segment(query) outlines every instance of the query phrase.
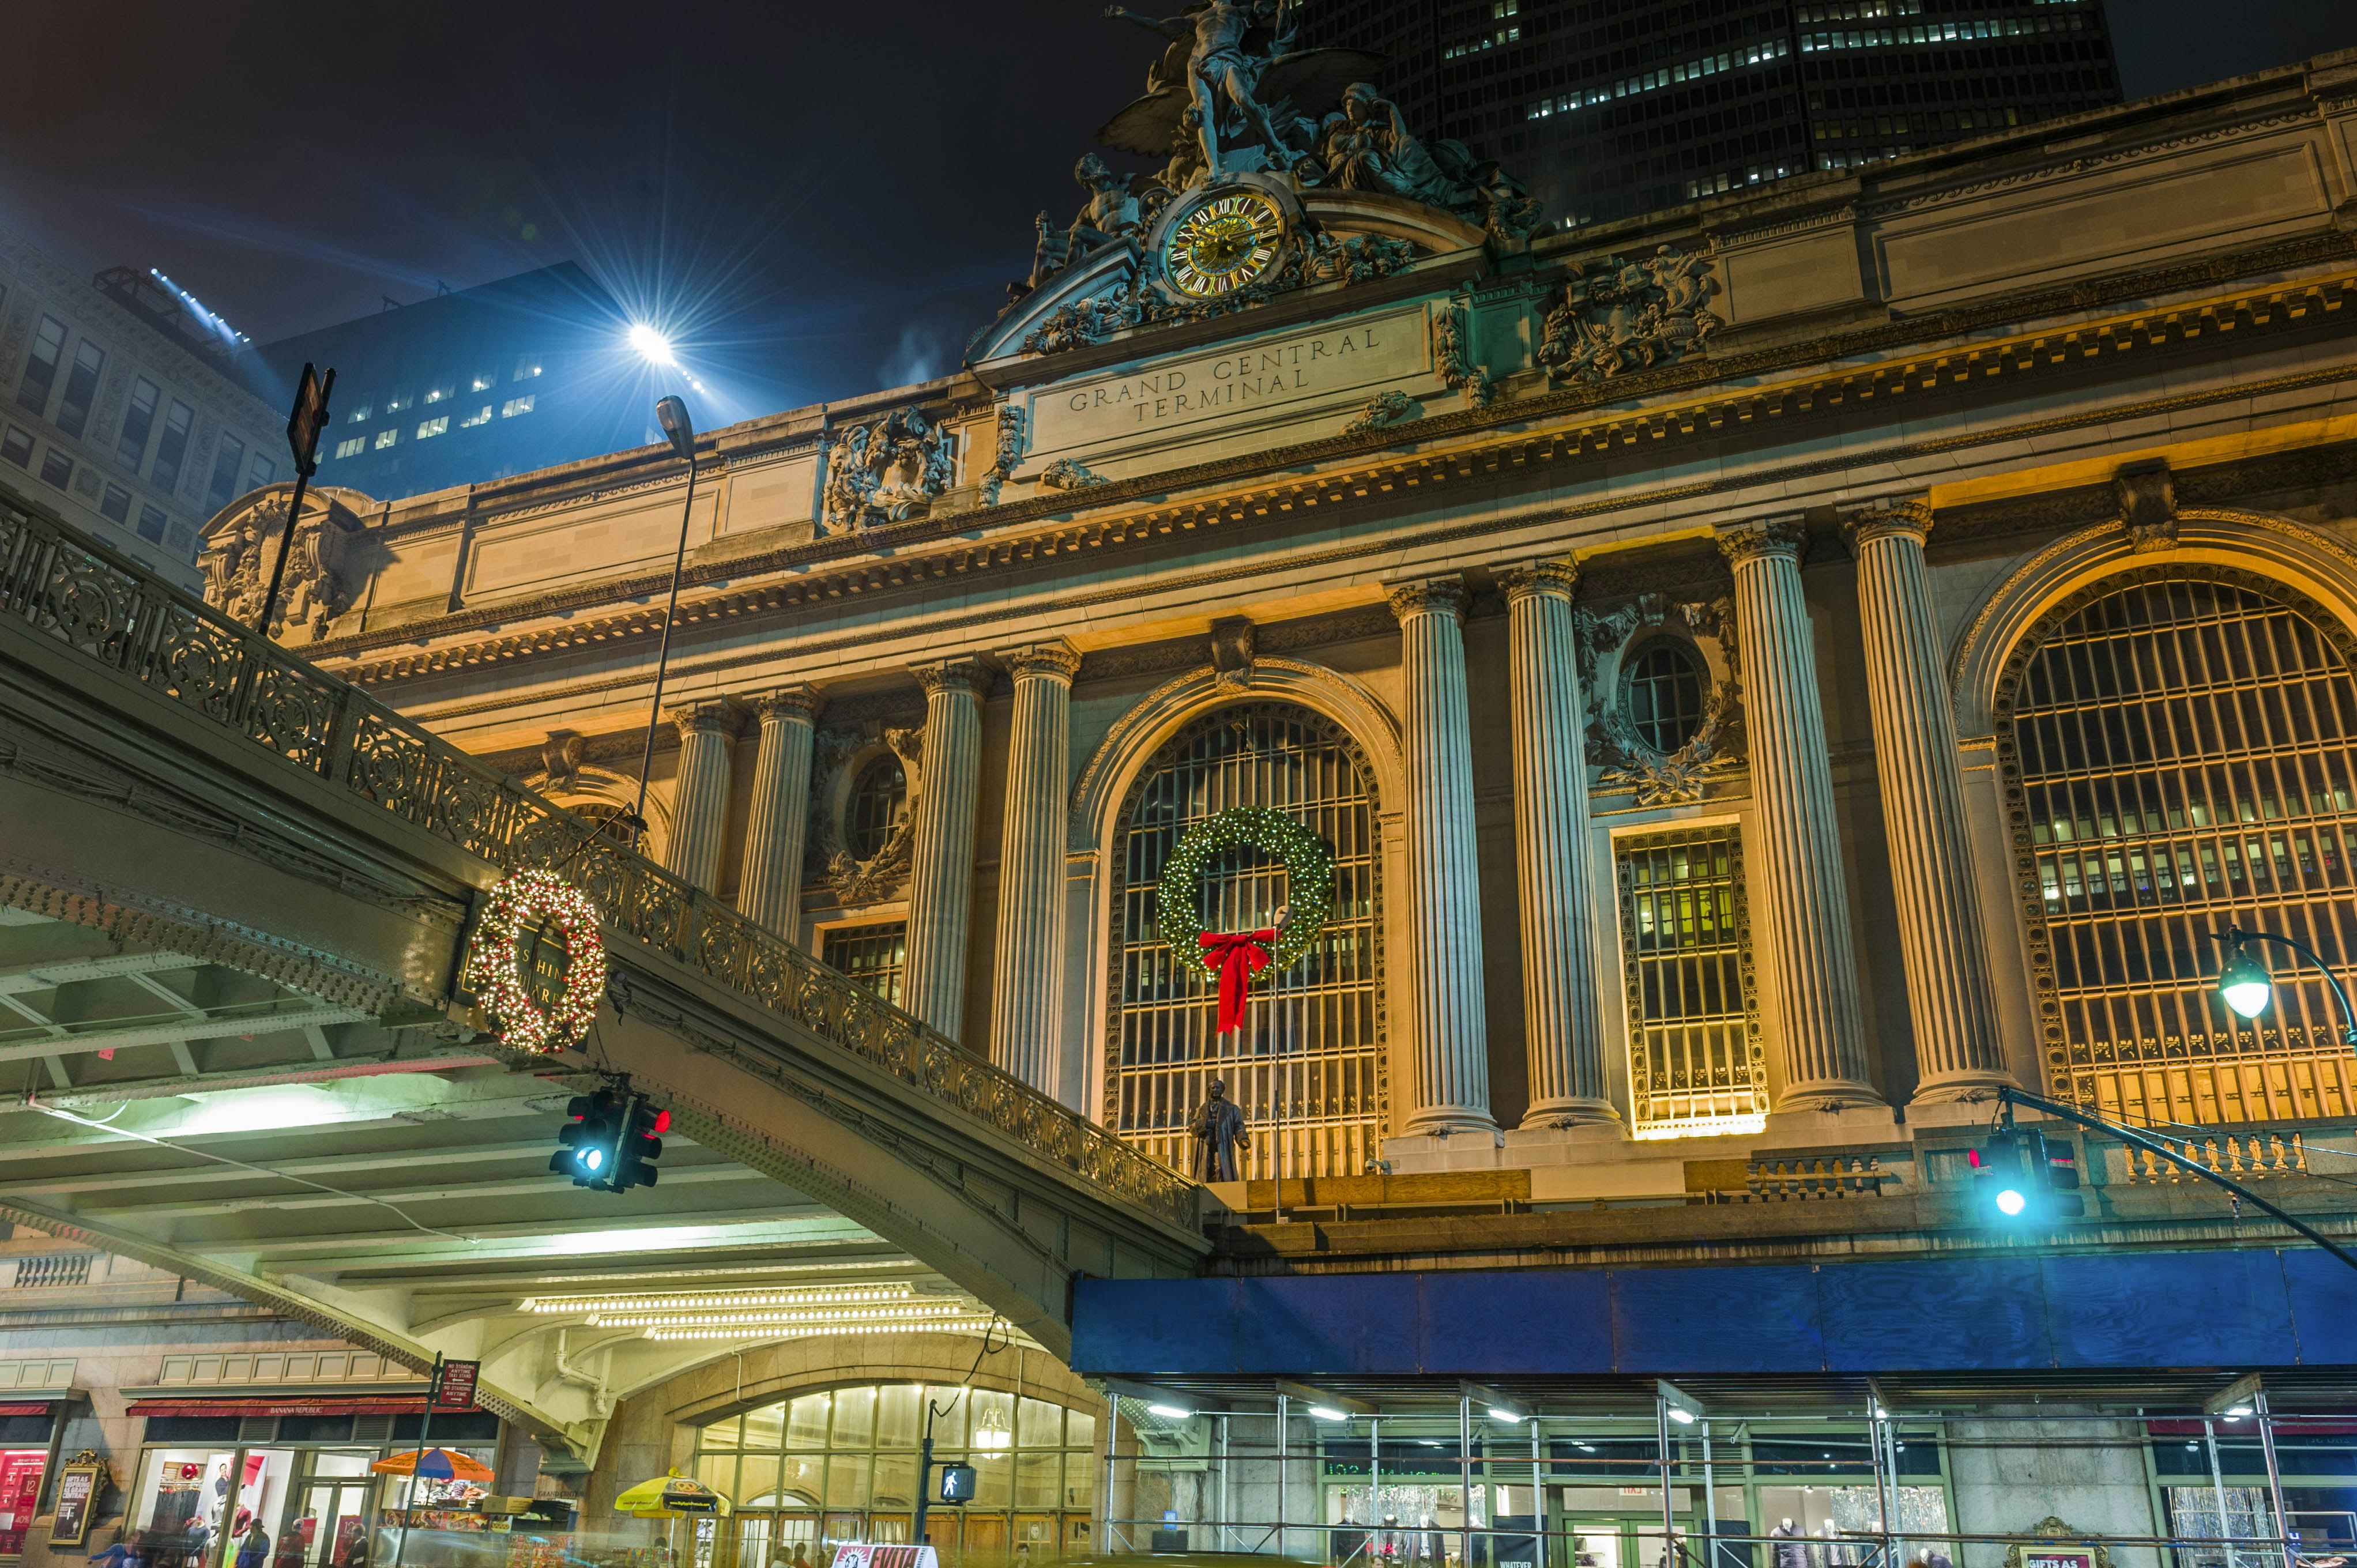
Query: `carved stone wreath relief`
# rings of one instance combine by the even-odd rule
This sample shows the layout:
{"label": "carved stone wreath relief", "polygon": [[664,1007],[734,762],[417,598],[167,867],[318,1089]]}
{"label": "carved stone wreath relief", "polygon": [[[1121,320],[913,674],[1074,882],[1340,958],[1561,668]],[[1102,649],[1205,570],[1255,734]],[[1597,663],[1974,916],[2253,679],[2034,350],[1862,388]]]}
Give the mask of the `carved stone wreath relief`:
{"label": "carved stone wreath relief", "polygon": [[[921,727],[896,727],[870,718],[853,728],[823,727],[814,734],[807,880],[828,888],[843,907],[869,904],[900,893],[909,871],[914,827],[921,789]],[[899,758],[909,788],[901,810],[882,843],[866,859],[859,857],[850,837],[849,821],[855,789],[869,765],[887,756]]]}
{"label": "carved stone wreath relief", "polygon": [[[1587,763],[1601,769],[1597,782],[1601,791],[1631,790],[1640,807],[1699,801],[1712,779],[1743,766],[1739,674],[1732,600],[1723,598],[1706,602],[1669,603],[1661,594],[1648,594],[1603,614],[1582,608],[1575,610],[1577,650],[1587,702],[1586,745]],[[1624,673],[1631,659],[1663,639],[1677,641],[1702,666],[1708,689],[1701,721],[1682,747],[1665,755],[1642,739],[1630,714]]]}

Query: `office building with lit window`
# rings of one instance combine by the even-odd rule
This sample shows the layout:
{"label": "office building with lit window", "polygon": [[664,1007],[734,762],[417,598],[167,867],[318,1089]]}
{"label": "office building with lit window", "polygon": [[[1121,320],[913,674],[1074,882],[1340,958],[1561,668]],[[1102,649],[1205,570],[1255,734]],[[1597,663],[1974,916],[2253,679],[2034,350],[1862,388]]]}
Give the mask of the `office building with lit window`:
{"label": "office building with lit window", "polygon": [[221,508],[289,471],[283,417],[240,383],[233,368],[237,336],[159,274],[121,265],[87,279],[13,232],[0,231],[0,489],[56,514],[94,538],[193,589],[198,524]]}
{"label": "office building with lit window", "polygon": [[481,482],[639,445],[648,437],[639,360],[619,352],[627,325],[622,307],[576,263],[565,263],[407,305],[389,300],[380,313],[264,345],[255,351],[259,383],[278,402],[288,400],[305,362],[338,371],[329,432],[322,438],[320,482],[390,500]]}
{"label": "office building with lit window", "polygon": [[1811,170],[1839,169],[2120,102],[2108,27],[2100,0],[1312,0],[1304,6],[1304,38],[1314,45],[1366,48],[1387,57],[1379,82],[1417,124],[1513,167],[1561,227],[1620,219]]}

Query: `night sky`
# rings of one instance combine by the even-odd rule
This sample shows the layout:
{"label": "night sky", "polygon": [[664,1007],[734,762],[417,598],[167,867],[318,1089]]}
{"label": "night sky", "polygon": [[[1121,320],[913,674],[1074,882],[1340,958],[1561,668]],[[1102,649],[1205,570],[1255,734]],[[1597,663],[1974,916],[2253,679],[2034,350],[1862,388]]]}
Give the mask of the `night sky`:
{"label": "night sky", "polygon": [[[11,91],[0,100],[0,219],[82,273],[119,262],[162,268],[258,342],[406,302],[570,257],[670,328],[731,418],[944,373],[1028,265],[1032,213],[1046,206],[1063,222],[1079,204],[1069,169],[1099,124],[1141,88],[1154,41],[1100,16],[1102,0],[954,5],[797,0],[759,6],[522,3],[334,5],[222,0],[169,6],[119,3],[30,7],[11,16]],[[2109,0],[2126,91],[2141,97],[2357,44],[2357,8],[2337,0]]]}

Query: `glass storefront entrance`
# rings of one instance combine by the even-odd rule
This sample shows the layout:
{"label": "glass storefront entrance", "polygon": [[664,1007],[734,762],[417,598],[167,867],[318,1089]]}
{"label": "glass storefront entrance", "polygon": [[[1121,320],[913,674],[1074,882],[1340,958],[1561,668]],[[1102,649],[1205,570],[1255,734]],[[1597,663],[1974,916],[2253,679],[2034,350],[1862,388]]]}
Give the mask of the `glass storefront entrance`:
{"label": "glass storefront entrance", "polygon": [[736,1514],[698,1542],[695,1568],[825,1568],[840,1541],[907,1542],[911,1537],[926,1403],[948,1412],[933,1421],[937,1489],[940,1466],[969,1463],[976,1468],[976,1496],[968,1506],[933,1504],[926,1534],[948,1564],[1045,1562],[1086,1546],[1096,1487],[1096,1417],[1090,1412],[992,1391],[896,1384],[833,1390],[757,1409],[708,1424],[699,1431],[694,1476],[736,1501]]}

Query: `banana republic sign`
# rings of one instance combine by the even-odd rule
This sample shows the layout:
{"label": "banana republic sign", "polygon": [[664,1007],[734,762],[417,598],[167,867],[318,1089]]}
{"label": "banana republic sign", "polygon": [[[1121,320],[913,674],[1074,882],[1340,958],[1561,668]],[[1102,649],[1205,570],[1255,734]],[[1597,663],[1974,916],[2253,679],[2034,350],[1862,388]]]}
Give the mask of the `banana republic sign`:
{"label": "banana republic sign", "polygon": [[1113,374],[1045,387],[1031,393],[1028,456],[1036,457],[1111,444],[1129,447],[1160,439],[1189,440],[1300,413],[1329,402],[1355,405],[1386,384],[1412,380],[1430,371],[1431,353],[1426,310],[1419,306],[1223,347],[1194,355],[1146,362]]}

